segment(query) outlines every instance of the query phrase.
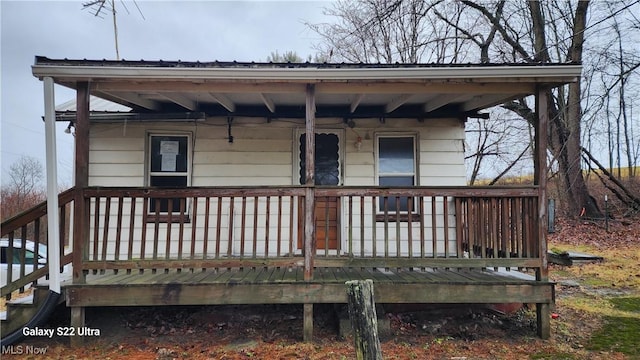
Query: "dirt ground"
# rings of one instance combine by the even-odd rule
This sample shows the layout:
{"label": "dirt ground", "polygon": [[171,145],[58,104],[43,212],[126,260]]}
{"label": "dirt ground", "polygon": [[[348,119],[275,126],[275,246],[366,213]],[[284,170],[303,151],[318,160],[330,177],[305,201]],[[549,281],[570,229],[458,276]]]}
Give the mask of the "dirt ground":
{"label": "dirt ground", "polygon": [[[556,281],[556,305],[553,312],[551,340],[540,340],[535,333],[535,312],[526,307],[512,312],[504,312],[482,306],[437,306],[390,307],[386,309],[392,333],[381,341],[384,359],[631,359],[636,357],[611,350],[595,350],[588,348],[592,335],[601,328],[605,318],[597,309],[604,300],[618,296],[640,297],[640,218],[629,222],[613,224],[607,233],[599,223],[581,222],[559,222],[557,233],[550,235],[550,247],[587,250],[606,257],[603,264],[575,265],[571,267],[552,265],[550,269],[551,278]],[[2,359],[170,359],[355,359],[352,337],[338,337],[338,324],[334,306],[314,306],[314,342],[302,343],[302,306],[209,306],[146,308],[103,308],[87,309],[87,327],[94,332],[86,337],[84,347],[71,349],[67,337],[55,335],[51,338],[32,337],[3,350]],[[59,329],[69,325],[68,310],[63,307],[42,328]],[[620,265],[615,265],[619,257],[626,257]],[[614,280],[604,276],[610,272]]]}

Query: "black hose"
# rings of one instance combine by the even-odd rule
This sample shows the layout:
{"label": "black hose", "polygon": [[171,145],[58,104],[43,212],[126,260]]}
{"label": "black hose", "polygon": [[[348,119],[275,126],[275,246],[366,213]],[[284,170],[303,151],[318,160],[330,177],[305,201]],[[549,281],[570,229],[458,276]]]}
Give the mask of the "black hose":
{"label": "black hose", "polygon": [[4,347],[12,344],[24,338],[23,329],[26,327],[33,328],[39,325],[43,322],[47,320],[51,314],[58,304],[58,300],[60,296],[60,294],[53,291],[49,290],[47,297],[43,305],[39,308],[37,312],[31,320],[17,330],[7,336],[0,339],[0,346]]}

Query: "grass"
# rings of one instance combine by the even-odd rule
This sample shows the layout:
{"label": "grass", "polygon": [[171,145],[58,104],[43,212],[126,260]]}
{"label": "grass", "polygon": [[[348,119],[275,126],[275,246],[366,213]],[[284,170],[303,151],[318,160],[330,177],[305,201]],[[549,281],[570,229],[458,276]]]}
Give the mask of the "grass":
{"label": "grass", "polygon": [[[587,348],[591,350],[600,351],[613,351],[620,352],[635,358],[640,356],[640,346],[638,346],[638,336],[640,333],[640,317],[607,316],[603,327],[593,334]],[[640,313],[640,298],[625,298],[622,300],[622,307],[628,311],[636,313]],[[616,300],[612,298],[612,302],[615,304]]]}
{"label": "grass", "polygon": [[[594,254],[604,257],[604,262],[567,267],[559,267],[553,270],[555,276],[562,278],[577,278],[581,285],[589,289],[578,296],[573,296],[557,300],[561,305],[586,313],[595,315],[602,320],[602,326],[594,332],[585,344],[585,349],[592,351],[612,353],[616,352],[621,353],[630,358],[640,358],[640,349],[638,337],[640,333],[640,253],[635,247],[630,249],[599,249],[588,246],[582,246],[554,244],[553,251],[560,251],[570,250]],[[551,354],[537,353],[532,355],[531,359],[574,359],[574,354],[560,352]],[[628,295],[620,296],[612,295],[611,290],[618,290]]]}
{"label": "grass", "polygon": [[600,263],[583,264],[578,266],[566,267],[560,270],[558,274],[575,276],[581,279],[583,284],[588,286],[597,287],[629,288],[637,290],[640,290],[640,261],[640,251],[634,250],[607,249],[605,250],[587,246],[571,246],[555,244],[552,251],[560,252],[570,250],[598,255],[604,257],[604,262]]}

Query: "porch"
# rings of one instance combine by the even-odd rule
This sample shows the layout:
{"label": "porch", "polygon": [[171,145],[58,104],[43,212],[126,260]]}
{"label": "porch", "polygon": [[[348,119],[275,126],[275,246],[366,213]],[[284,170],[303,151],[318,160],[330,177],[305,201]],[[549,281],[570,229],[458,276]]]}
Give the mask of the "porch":
{"label": "porch", "polygon": [[[73,278],[61,284],[72,312],[72,326],[84,326],[84,307],[96,306],[199,305],[236,304],[305,304],[305,339],[312,339],[313,303],[347,303],[345,280],[373,279],[377,303],[536,303],[538,313],[538,334],[543,337],[549,337],[549,305],[553,303],[553,284],[546,280],[543,243],[538,239],[538,187],[503,188],[435,187],[390,188],[372,187],[217,187],[168,189],[146,188],[99,188],[74,189],[60,196],[60,228],[61,248],[69,244],[62,257],[62,265],[72,262]],[[35,210],[2,226],[2,237],[20,238],[40,228],[42,213]],[[45,267],[2,288],[2,296],[46,274]],[[310,216],[304,205],[310,195],[313,204]],[[307,229],[312,231],[311,241],[304,241]]]}

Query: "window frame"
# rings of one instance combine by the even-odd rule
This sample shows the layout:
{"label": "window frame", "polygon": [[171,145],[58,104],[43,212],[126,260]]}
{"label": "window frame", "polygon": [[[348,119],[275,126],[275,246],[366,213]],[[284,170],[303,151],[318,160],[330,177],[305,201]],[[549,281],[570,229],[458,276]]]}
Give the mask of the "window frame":
{"label": "window frame", "polygon": [[[185,187],[191,187],[192,169],[192,158],[193,146],[192,139],[193,133],[184,131],[147,131],[145,138],[145,186],[151,187],[152,177],[178,177],[187,179]],[[173,172],[161,171],[152,171],[153,141],[153,137],[171,137],[186,138],[186,171],[177,171]],[[145,215],[148,221],[170,222],[189,222],[190,206],[190,198],[185,198],[184,216],[181,216],[180,211],[172,211],[152,210],[154,198],[149,197],[148,200],[147,212]],[[163,188],[161,185],[156,188]]]}
{"label": "window frame", "polygon": [[[408,186],[419,186],[420,179],[419,172],[419,150],[418,145],[419,141],[418,134],[414,132],[397,132],[391,133],[386,132],[375,134],[374,160],[375,166],[375,185],[380,186],[380,177],[392,177],[394,176],[401,177],[413,176],[413,185]],[[390,138],[411,138],[413,143],[413,173],[385,173],[380,170],[380,139],[388,139]],[[376,202],[376,219],[379,221],[391,220],[408,221],[409,217],[409,210],[389,210],[386,214],[381,206],[383,199],[379,198]],[[411,218],[418,221],[420,215],[417,203],[418,197],[408,197],[412,200]],[[399,219],[396,219],[396,214],[399,214]]]}

